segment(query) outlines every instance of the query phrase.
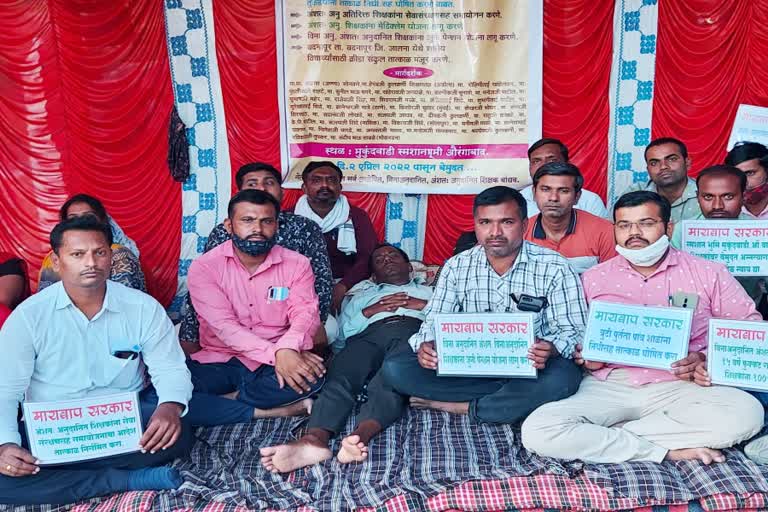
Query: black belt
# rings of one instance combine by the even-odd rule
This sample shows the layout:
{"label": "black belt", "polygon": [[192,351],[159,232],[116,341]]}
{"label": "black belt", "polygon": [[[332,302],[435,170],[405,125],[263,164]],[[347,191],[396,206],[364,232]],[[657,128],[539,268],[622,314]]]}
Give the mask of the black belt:
{"label": "black belt", "polygon": [[381,320],[376,321],[369,325],[369,326],[390,324],[394,323],[398,323],[402,321],[416,321],[421,322],[421,320],[417,318],[405,315],[394,315]]}

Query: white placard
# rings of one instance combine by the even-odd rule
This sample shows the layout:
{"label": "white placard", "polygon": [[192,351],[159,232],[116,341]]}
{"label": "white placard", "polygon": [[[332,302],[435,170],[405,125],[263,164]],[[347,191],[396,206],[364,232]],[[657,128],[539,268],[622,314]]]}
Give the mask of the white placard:
{"label": "white placard", "polygon": [[684,308],[643,306],[594,301],[590,305],[589,313],[582,353],[583,359],[590,361],[610,363],[629,366],[669,370],[672,363],[687,357],[693,310]]}
{"label": "white placard", "polygon": [[141,437],[143,432],[138,393],[133,392],[65,401],[23,403],[24,421],[26,426],[31,453],[44,465],[71,463],[138,451]]}
{"label": "white placard", "polygon": [[535,378],[537,373],[527,355],[529,348],[534,344],[534,315],[529,313],[477,313],[465,313],[461,314],[438,314],[435,320],[435,345],[438,356],[438,376],[491,377],[520,377]]}
{"label": "white placard", "polygon": [[717,384],[764,391],[768,391],[768,322],[754,321],[737,321],[721,319],[711,319],[709,322],[707,368],[713,384]]}
{"label": "white placard", "polygon": [[721,263],[727,266],[729,271],[736,276],[768,276],[768,221],[762,220],[737,220],[686,220],[682,224],[681,250],[702,258]]}
{"label": "white placard", "polygon": [[758,142],[768,146],[768,108],[751,105],[742,104],[738,108],[731,133],[728,143],[727,150],[731,150],[737,142]]}

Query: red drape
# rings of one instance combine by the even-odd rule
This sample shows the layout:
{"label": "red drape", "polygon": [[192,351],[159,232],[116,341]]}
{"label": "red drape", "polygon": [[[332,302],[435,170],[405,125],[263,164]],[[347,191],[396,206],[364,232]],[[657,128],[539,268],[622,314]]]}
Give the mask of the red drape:
{"label": "red drape", "polygon": [[[235,191],[234,173],[246,162],[261,161],[280,166],[279,121],[277,87],[277,68],[275,42],[274,0],[217,0],[214,4],[214,14],[216,37],[216,48],[226,120],[233,177],[232,184]],[[367,211],[380,239],[384,239],[386,195],[374,193],[346,193],[351,203]],[[302,193],[296,190],[286,190],[283,202],[283,208],[292,208]]]}
{"label": "red drape", "polygon": [[248,162],[261,161],[280,167],[280,123],[278,107],[278,92],[274,0],[216,0],[213,4],[217,57],[233,177],[231,190],[236,191],[234,175],[239,167]]}
{"label": "red drape", "polygon": [[55,37],[46,0],[35,1],[17,0],[0,5],[0,217],[2,224],[0,231],[0,250],[16,254],[28,262],[31,276],[36,276],[42,259],[48,251],[48,231],[58,217],[58,207],[66,198],[61,153],[64,149],[64,117],[59,85],[60,80]]}
{"label": "red drape", "polygon": [[3,146],[9,148],[0,153],[0,169],[3,181],[3,223],[2,248],[25,255],[34,271],[47,249],[46,237],[56,219],[54,215],[67,195],[84,192],[102,199],[109,213],[138,245],[150,292],[167,304],[175,293],[180,236],[181,218],[180,186],[171,180],[166,162],[168,117],[173,104],[162,3],[151,0],[136,0],[129,2],[95,2],[88,0],[50,0],[5,3],[0,8],[0,56],[0,70],[4,74],[0,86]]}
{"label": "red drape", "polygon": [[[544,0],[543,104],[543,136],[561,138],[571,151],[571,159],[581,170],[585,177],[585,188],[606,196],[607,146],[609,115],[608,92],[612,54],[613,2],[596,2],[588,0]],[[429,197],[424,253],[424,262],[440,264],[450,255],[460,233],[472,229],[471,207],[473,196],[454,196],[434,195]]]}
{"label": "red drape", "polygon": [[687,144],[695,173],[710,165],[723,162],[726,145],[739,104],[768,105],[768,35],[765,28],[768,22],[768,0],[676,0],[659,2],[658,33],[652,130],[653,137],[674,136]]}

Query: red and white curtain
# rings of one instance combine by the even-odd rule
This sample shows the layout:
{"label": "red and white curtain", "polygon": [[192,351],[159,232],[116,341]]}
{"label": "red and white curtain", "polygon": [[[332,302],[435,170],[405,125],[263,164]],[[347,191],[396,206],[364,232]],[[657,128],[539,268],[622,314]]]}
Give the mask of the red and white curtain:
{"label": "red and white curtain", "polygon": [[[0,6],[0,250],[16,252],[30,263],[34,274],[48,248],[47,237],[65,197],[82,191],[102,199],[110,213],[139,246],[150,292],[167,305],[172,302],[185,262],[198,252],[199,239],[221,216],[233,170],[251,160],[280,164],[274,16],[274,0],[133,0],[129,2],[95,2],[91,0],[9,0]],[[614,198],[626,182],[643,178],[644,169],[635,149],[648,137],[675,136],[688,143],[695,171],[721,160],[738,104],[768,105],[768,0],[544,0],[544,45],[543,134],[563,139],[586,178],[586,188]],[[435,264],[449,256],[459,232],[471,228],[471,196],[434,196],[428,199],[422,259]],[[178,110],[190,128],[198,151],[190,161],[198,167],[194,185],[173,182],[166,163],[169,111],[187,94],[193,94],[194,120],[188,104]],[[172,31],[174,8],[183,11],[183,24],[201,25],[209,39],[187,41],[189,88],[178,89],[174,76],[172,37],[182,35]],[[385,235],[388,206],[385,194],[350,194],[352,202],[367,209],[382,239]],[[207,65],[208,81],[219,81],[206,93],[198,87]],[[628,63],[622,76],[621,62],[637,61],[634,79]],[[296,203],[297,191],[287,191],[286,205]],[[201,7],[200,17],[186,13]],[[214,149],[205,141],[219,141]],[[182,52],[180,38],[175,51]]]}

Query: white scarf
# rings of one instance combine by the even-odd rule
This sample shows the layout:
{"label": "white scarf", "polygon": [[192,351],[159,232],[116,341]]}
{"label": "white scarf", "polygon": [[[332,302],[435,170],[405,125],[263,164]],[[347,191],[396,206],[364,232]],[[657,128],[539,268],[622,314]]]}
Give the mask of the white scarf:
{"label": "white scarf", "polygon": [[320,227],[323,233],[327,233],[338,228],[337,241],[337,248],[342,252],[348,255],[356,253],[356,242],[354,226],[350,216],[350,206],[348,200],[344,195],[340,195],[332,210],[323,218],[317,215],[311,208],[308,202],[306,195],[302,195],[298,201],[294,209],[294,213],[305,217],[316,222]]}

